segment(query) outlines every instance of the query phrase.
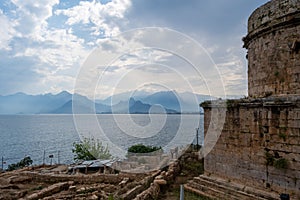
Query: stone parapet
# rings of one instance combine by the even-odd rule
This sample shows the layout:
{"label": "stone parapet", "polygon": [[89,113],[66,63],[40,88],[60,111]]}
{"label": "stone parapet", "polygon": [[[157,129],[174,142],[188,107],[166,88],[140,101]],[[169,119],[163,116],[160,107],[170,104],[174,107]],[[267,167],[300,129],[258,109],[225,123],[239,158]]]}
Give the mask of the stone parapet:
{"label": "stone parapet", "polygon": [[253,12],[249,18],[248,23],[248,35],[244,39],[246,48],[253,37],[257,37],[261,34],[265,33],[269,31],[273,31],[277,28],[291,26],[295,26],[295,23],[299,23],[300,13],[300,4],[298,0],[282,0],[278,1],[271,1],[262,6],[258,8]]}

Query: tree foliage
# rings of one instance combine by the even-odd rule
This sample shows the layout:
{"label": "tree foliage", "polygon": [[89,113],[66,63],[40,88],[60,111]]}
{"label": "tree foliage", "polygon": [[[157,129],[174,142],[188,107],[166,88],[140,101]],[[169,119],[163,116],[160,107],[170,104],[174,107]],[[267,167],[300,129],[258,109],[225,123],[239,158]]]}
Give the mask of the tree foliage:
{"label": "tree foliage", "polygon": [[8,166],[8,171],[16,170],[17,169],[21,169],[21,168],[30,166],[33,162],[31,158],[29,157],[31,156],[26,156],[26,157],[22,159],[22,160],[17,163],[9,165]]}
{"label": "tree foliage", "polygon": [[78,161],[87,160],[105,159],[109,159],[112,157],[110,153],[107,144],[106,147],[98,140],[96,140],[93,138],[84,138],[82,142],[78,143],[73,143],[73,147],[72,151],[74,154],[74,160]]}
{"label": "tree foliage", "polygon": [[148,153],[157,151],[163,149],[160,147],[152,146],[148,146],[141,144],[138,144],[134,145],[128,148],[128,152],[131,153]]}

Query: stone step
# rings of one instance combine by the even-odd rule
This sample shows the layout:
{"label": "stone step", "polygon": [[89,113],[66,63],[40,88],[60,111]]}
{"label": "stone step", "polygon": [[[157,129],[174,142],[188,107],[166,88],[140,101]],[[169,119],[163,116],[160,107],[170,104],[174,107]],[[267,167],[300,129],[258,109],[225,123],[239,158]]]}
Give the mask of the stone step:
{"label": "stone step", "polygon": [[207,193],[200,190],[194,188],[194,187],[187,184],[185,184],[184,187],[184,189],[198,195],[208,197],[212,199],[215,199],[215,196],[213,196]]}
{"label": "stone step", "polygon": [[208,179],[205,177],[194,177],[193,181],[196,183],[207,186],[212,187],[216,186],[221,188],[228,189],[236,191],[243,191],[243,186],[232,184],[228,183],[230,182],[226,182],[219,180],[212,179]]}
{"label": "stone step", "polygon": [[232,198],[229,199],[246,199],[253,200],[251,199],[265,200],[262,198],[260,198],[254,195],[246,193],[242,191],[242,188],[234,186],[232,188],[230,185],[226,184],[222,185],[224,184],[221,182],[218,183],[214,182],[210,182],[206,180],[196,179],[193,181],[198,185],[202,185],[208,188],[214,188],[219,191],[223,191],[226,195],[227,196]]}
{"label": "stone step", "polygon": [[[186,189],[199,195],[205,196],[209,197],[213,199],[225,199],[226,196],[226,199],[237,200],[241,200],[238,198],[232,197],[231,195],[224,192],[220,190],[216,189],[212,187],[208,187],[203,185],[200,185],[192,181],[185,185],[185,187]],[[191,187],[194,190],[190,190]]]}
{"label": "stone step", "polygon": [[[187,185],[205,193],[205,194],[209,194],[209,195],[215,197],[213,198],[222,199],[239,200],[241,199],[241,197],[241,195],[233,195],[234,192],[231,191],[227,189],[221,188],[216,187],[216,185],[202,185],[193,181],[187,184]],[[242,196],[243,197],[242,199],[246,199],[244,198],[246,197]],[[206,196],[208,196],[207,195],[203,195]],[[253,199],[252,197],[251,199]]]}
{"label": "stone step", "polygon": [[213,178],[202,175],[203,176],[196,177],[185,185],[189,191],[192,187],[195,191],[190,191],[197,193],[196,191],[199,191],[199,194],[204,193],[201,195],[207,196],[211,196],[218,199],[226,199],[241,200],[239,199],[247,200],[251,200],[255,199],[260,200],[278,200],[278,196],[264,191],[260,191],[255,189],[238,184],[226,181],[221,179]]}
{"label": "stone step", "polygon": [[213,177],[209,177],[204,175],[202,175],[198,177],[195,177],[196,180],[201,180],[199,179],[206,180],[209,182],[213,182],[218,185],[223,185],[238,191],[241,191],[248,194],[251,194],[258,198],[259,197],[263,198],[261,199],[273,200],[277,200],[279,199],[279,195],[254,188],[250,187],[240,184],[233,182],[229,182],[223,179]]}

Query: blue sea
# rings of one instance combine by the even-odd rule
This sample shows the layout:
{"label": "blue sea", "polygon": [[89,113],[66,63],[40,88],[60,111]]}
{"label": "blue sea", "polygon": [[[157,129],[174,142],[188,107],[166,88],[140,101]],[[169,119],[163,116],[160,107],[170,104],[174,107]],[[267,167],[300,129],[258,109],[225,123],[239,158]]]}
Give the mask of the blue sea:
{"label": "blue sea", "polygon": [[142,143],[148,145],[161,146],[166,152],[171,148],[178,146],[180,147],[191,143],[195,143],[196,139],[196,128],[199,128],[199,144],[203,139],[203,116],[195,114],[170,115],[161,115],[157,114],[147,115],[139,114],[133,115],[123,114],[115,115],[106,114],[102,115],[6,115],[0,115],[0,157],[3,157],[5,169],[10,164],[18,162],[26,156],[30,156],[35,164],[50,163],[70,164],[74,162],[73,158],[72,147],[74,142],[78,142],[85,137],[97,139],[107,145],[114,157],[122,157],[130,146],[135,144]]}

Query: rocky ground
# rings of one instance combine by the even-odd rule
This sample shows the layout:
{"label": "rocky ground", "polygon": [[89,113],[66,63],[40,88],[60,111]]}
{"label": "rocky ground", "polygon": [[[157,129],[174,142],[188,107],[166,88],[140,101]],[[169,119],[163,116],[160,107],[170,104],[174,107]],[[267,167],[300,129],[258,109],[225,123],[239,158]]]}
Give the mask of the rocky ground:
{"label": "rocky ground", "polygon": [[152,174],[114,174],[108,175],[95,173],[88,175],[80,174],[70,175],[66,174],[67,170],[67,166],[59,165],[61,166],[48,166],[33,168],[27,168],[10,172],[2,173],[0,176],[0,199],[10,200],[11,199],[85,199],[108,199],[114,196],[123,197],[130,196],[129,191],[137,186],[141,186],[148,184],[146,183],[152,176]]}
{"label": "rocky ground", "polygon": [[[179,199],[179,186],[184,183],[189,179],[202,173],[203,169],[202,162],[198,160],[197,153],[189,152],[182,156],[179,160],[175,161],[165,169],[142,174],[123,173],[115,174],[103,174],[97,173],[86,175],[81,173],[70,175],[67,172],[68,166],[63,165],[55,166],[47,166],[31,167],[0,174],[0,199],[6,200],[15,199],[28,199],[32,200],[39,199],[106,199],[122,199],[129,200],[134,199],[138,200],[145,199]],[[203,199],[192,194],[185,193],[190,197],[188,199]]]}

